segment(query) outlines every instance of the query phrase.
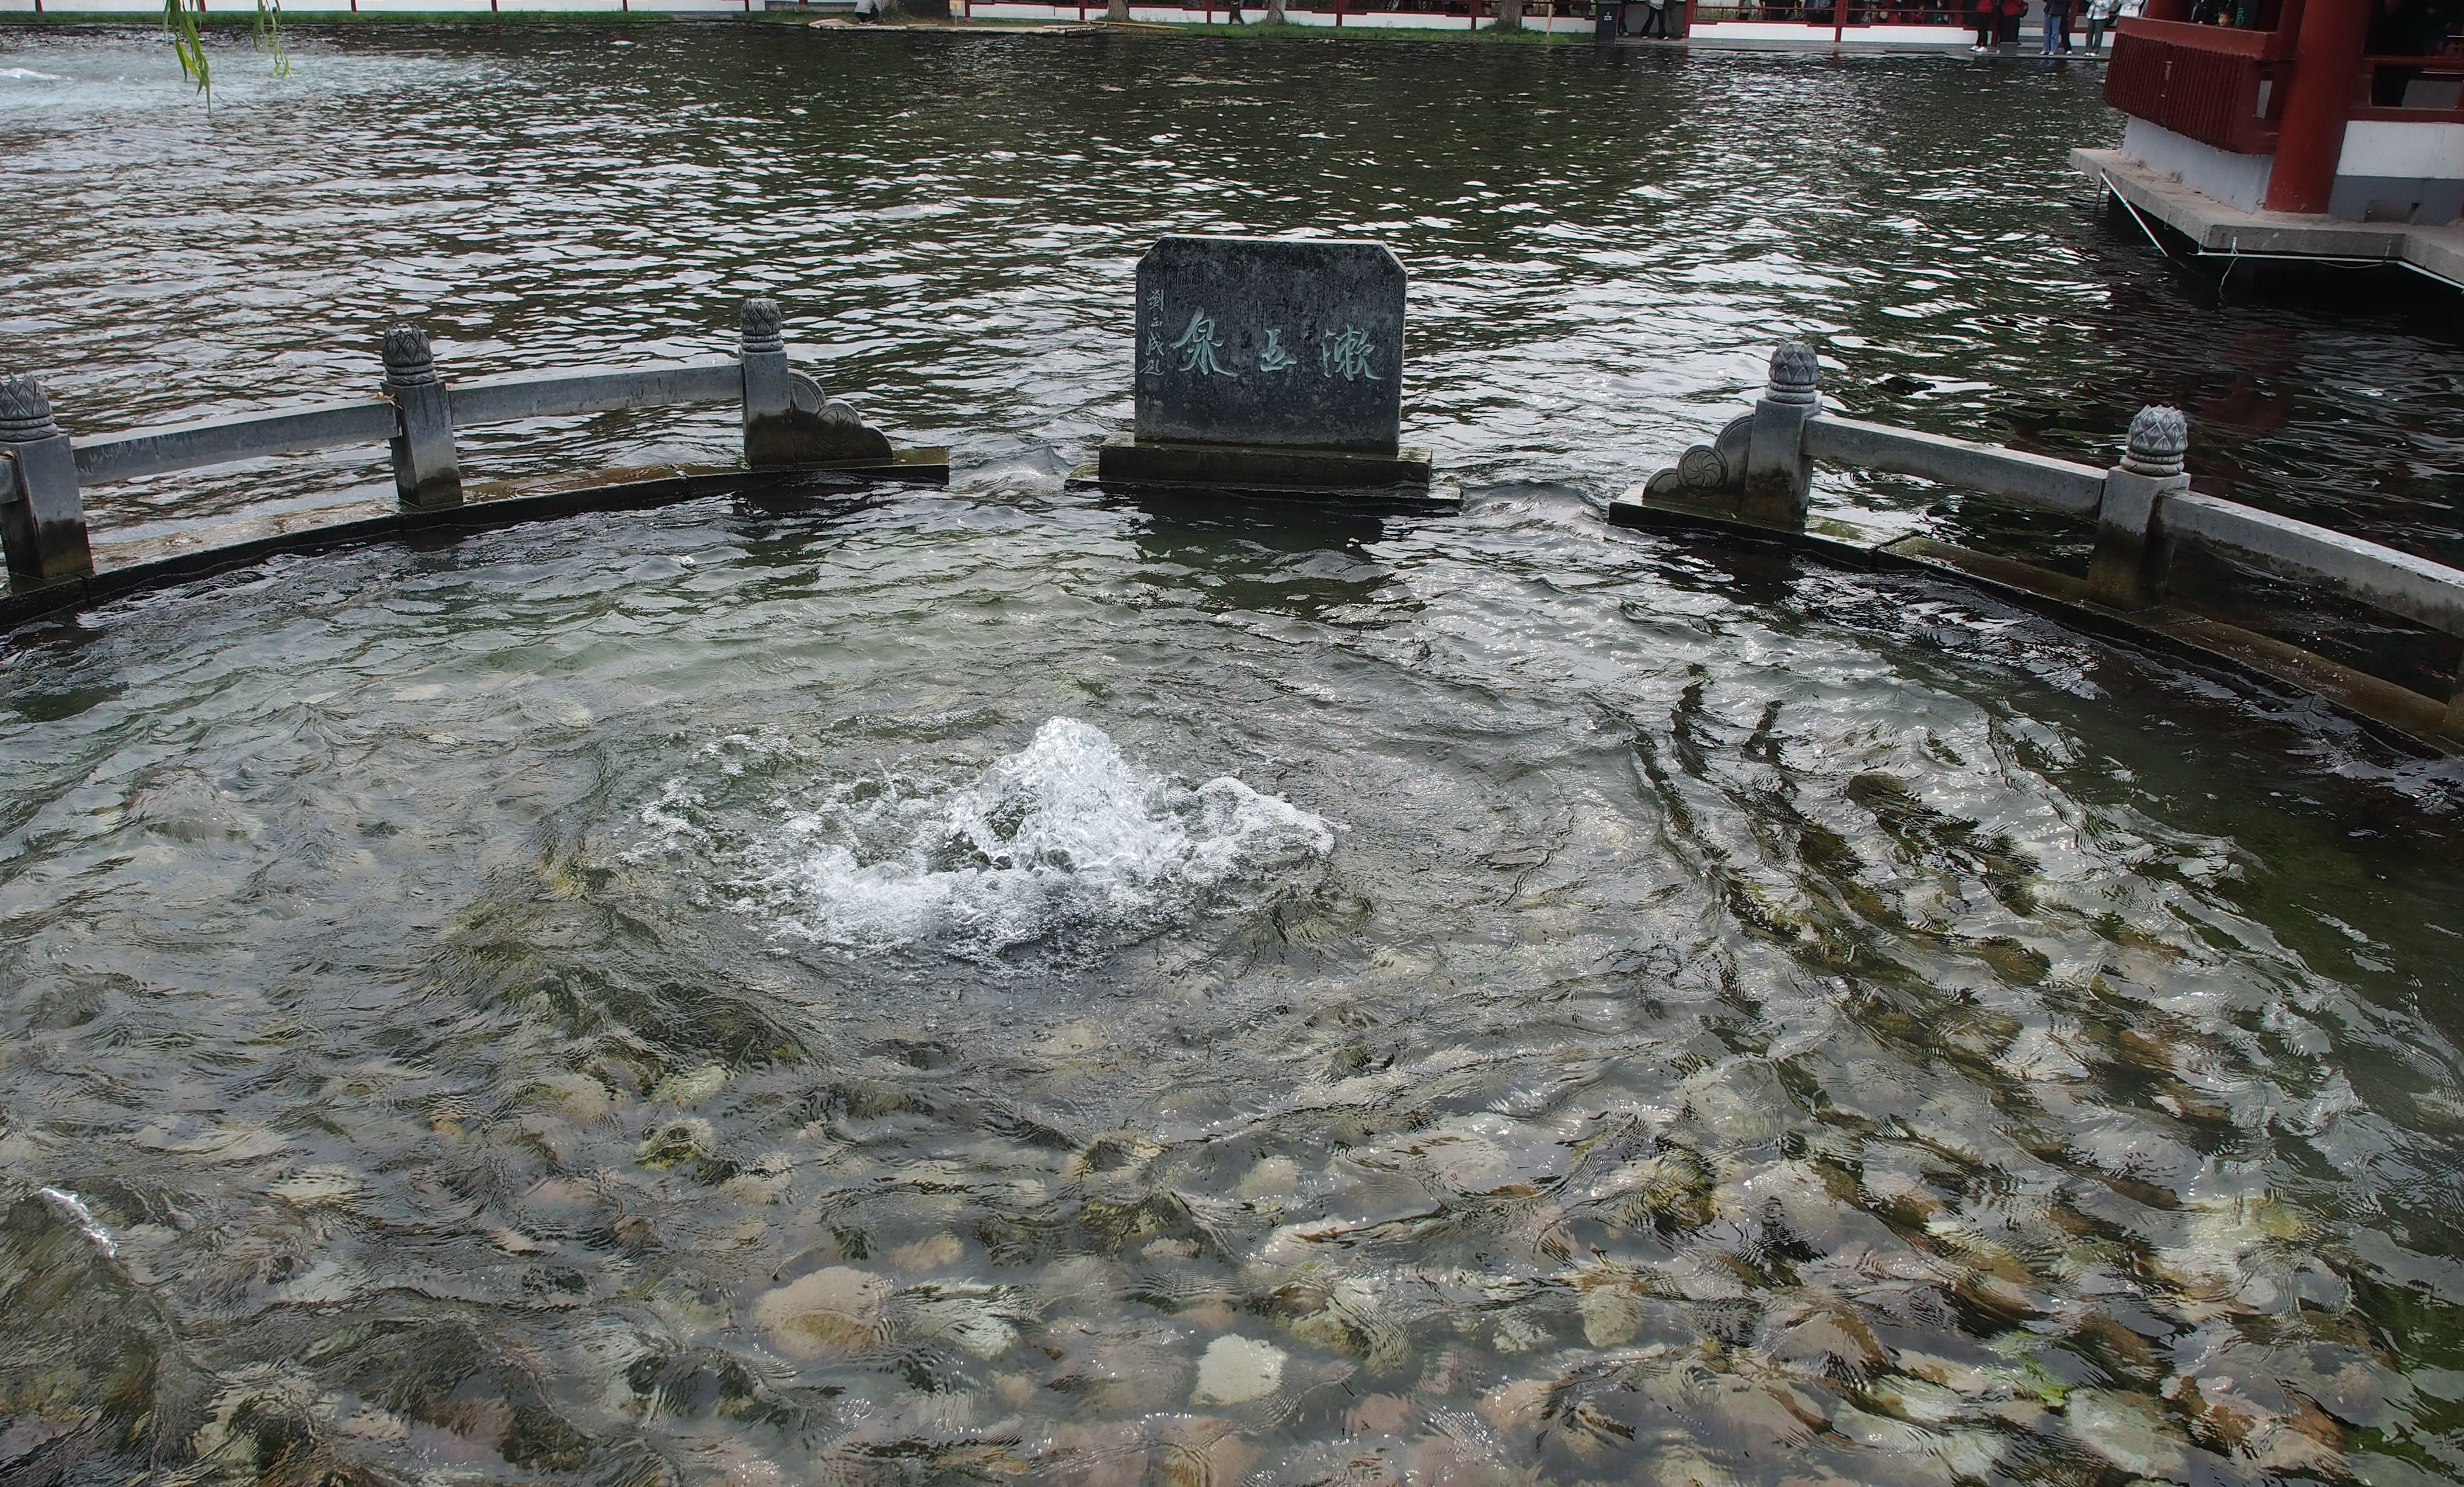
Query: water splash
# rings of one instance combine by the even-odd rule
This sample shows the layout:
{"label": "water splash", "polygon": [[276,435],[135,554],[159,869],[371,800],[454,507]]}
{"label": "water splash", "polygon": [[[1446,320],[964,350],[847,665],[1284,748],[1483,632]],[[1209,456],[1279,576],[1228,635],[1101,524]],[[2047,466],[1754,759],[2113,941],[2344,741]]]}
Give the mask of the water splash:
{"label": "water splash", "polygon": [[106,1227],[99,1222],[80,1198],[57,1187],[45,1187],[37,1190],[45,1200],[85,1238],[92,1243],[107,1257],[118,1257],[118,1245]]}
{"label": "water splash", "polygon": [[783,934],[842,948],[878,950],[924,947],[972,961],[992,962],[1030,946],[1069,954],[1101,950],[1260,898],[1291,871],[1331,854],[1334,831],[1323,818],[1227,776],[1191,787],[1146,771],[1130,762],[1103,730],[1076,719],[1047,720],[1025,748],[994,762],[973,782],[955,789],[871,779],[834,786],[823,805],[792,813],[775,840],[756,848],[743,885]]}

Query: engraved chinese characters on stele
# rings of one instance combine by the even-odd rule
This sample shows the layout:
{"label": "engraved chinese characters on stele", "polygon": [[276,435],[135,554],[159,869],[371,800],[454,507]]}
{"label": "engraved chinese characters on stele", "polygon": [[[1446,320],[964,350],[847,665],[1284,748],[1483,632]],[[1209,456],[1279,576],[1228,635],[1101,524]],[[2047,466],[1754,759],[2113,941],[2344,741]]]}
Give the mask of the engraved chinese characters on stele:
{"label": "engraved chinese characters on stele", "polygon": [[1177,442],[1342,451],[1392,455],[1397,451],[1403,360],[1404,269],[1390,250],[1373,242],[1176,236],[1162,239],[1139,263],[1136,307],[1135,435],[1140,442]]}
{"label": "engraved chinese characters on stele", "polygon": [[1219,363],[1217,355],[1221,344],[1217,336],[1214,319],[1201,311],[1193,312],[1187,325],[1178,339],[1170,344],[1169,349],[1180,353],[1177,370],[1210,375],[1230,376],[1234,374]]}

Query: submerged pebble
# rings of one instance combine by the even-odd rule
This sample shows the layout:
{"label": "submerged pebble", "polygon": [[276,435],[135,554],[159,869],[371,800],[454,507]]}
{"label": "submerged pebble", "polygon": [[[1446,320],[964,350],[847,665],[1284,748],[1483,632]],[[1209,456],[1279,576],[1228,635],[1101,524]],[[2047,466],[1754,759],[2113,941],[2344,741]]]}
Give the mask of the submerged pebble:
{"label": "submerged pebble", "polygon": [[887,1332],[886,1307],[893,1289],[886,1278],[850,1267],[828,1267],[761,1295],[753,1314],[781,1352],[792,1358],[808,1359],[869,1346],[882,1341]]}
{"label": "submerged pebble", "polygon": [[[1038,513],[966,495],[774,528],[744,557],[748,517],[715,509],[627,519],[627,550],[690,545],[711,598],[609,624],[600,600],[637,585],[579,523],[414,553],[328,556],[347,623],[281,588],[165,597],[14,662],[46,686],[107,673],[91,737],[0,709],[30,814],[0,881],[0,1151],[32,1177],[0,1222],[0,1374],[50,1389],[1,1400],[0,1478],[50,1451],[79,1479],[271,1462],[303,1482],[523,1476],[637,1484],[919,1481],[1498,1483],[1996,1481],[2398,1480],[2388,1442],[2454,1447],[2431,1362],[2464,1292],[2433,1222],[2460,1129],[2419,1097],[2464,1068],[2414,990],[2352,975],[2283,894],[2323,894],[2405,974],[2435,974],[2445,859],[2321,829],[2314,799],[2353,785],[2176,726],[2152,739],[2101,699],[2029,678],[2124,663],[1917,583],[1813,578],[1801,611],[1573,517],[1507,501],[1444,522],[1305,539],[1381,549],[1379,589],[1291,597],[1275,545],[1091,501]],[[414,731],[266,732],[306,685],[496,739],[484,695],[387,703],[357,661],[251,650],[263,607],[364,639],[408,678],[475,645],[522,654],[593,709],[588,737],[436,755]],[[780,914],[850,911],[761,875],[836,846],[923,918],[782,935]],[[92,811],[149,766],[128,739],[182,718],[159,819]],[[2221,873],[2279,835],[2363,887]],[[541,582],[519,606],[436,609],[511,554]],[[2280,790],[2211,810],[2167,772],[2191,769]]]}
{"label": "submerged pebble", "polygon": [[1199,1405],[1225,1405],[1248,1403],[1273,1394],[1281,1384],[1287,1354],[1270,1343],[1233,1333],[1216,1338],[1200,1357],[1192,1400]]}

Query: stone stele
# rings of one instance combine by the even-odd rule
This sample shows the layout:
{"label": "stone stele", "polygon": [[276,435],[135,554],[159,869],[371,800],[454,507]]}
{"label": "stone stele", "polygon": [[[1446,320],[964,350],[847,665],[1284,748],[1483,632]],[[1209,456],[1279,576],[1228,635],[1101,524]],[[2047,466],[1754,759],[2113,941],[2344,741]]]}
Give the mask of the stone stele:
{"label": "stone stele", "polygon": [[1399,448],[1406,272],[1389,248],[1375,242],[1171,235],[1160,240],[1138,263],[1133,325],[1134,438],[1107,445],[1098,461],[1102,479],[1233,486],[1342,488],[1428,482],[1426,456]]}
{"label": "stone stele", "polygon": [[1162,238],[1142,259],[1137,269],[1135,432],[1138,438],[1396,454],[1399,436],[1405,272],[1390,250],[1372,242],[1175,236]]}

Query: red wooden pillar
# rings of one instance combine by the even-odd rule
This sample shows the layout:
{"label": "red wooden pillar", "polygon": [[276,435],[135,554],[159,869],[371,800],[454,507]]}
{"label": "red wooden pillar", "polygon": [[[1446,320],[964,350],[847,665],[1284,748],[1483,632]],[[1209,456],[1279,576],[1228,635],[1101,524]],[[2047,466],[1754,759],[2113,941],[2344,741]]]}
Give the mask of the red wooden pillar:
{"label": "red wooden pillar", "polygon": [[2292,72],[2280,122],[2278,141],[2264,205],[2274,211],[2318,214],[2327,210],[2374,0],[2308,0],[2301,14]]}

